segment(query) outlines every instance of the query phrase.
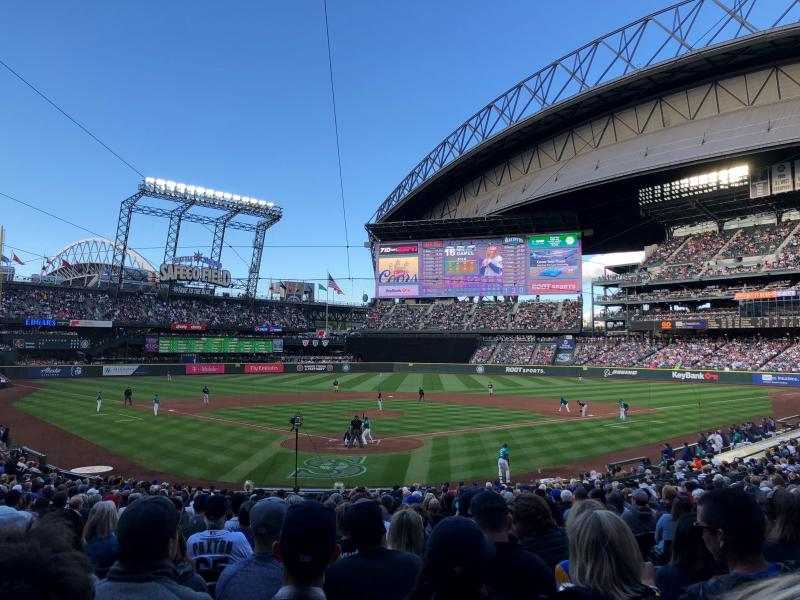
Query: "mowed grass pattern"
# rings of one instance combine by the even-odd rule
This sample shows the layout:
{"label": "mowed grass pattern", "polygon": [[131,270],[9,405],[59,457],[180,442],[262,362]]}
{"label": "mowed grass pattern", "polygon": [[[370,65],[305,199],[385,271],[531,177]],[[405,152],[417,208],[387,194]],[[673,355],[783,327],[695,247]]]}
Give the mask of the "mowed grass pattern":
{"label": "mowed grass pattern", "polygon": [[[344,460],[360,464],[358,475],[316,473],[301,480],[303,486],[329,486],[335,481],[353,484],[386,485],[407,482],[434,482],[492,478],[496,476],[496,452],[502,443],[510,444],[512,476],[683,435],[716,426],[768,415],[771,411],[766,388],[687,383],[643,383],[620,380],[585,380],[579,383],[574,378],[435,374],[285,374],[275,375],[235,375],[175,377],[172,382],[151,377],[60,380],[39,382],[46,386],[17,403],[18,407],[44,420],[154,470],[210,480],[239,483],[249,478],[262,485],[290,486],[294,469],[294,453],[279,446],[290,435],[241,427],[233,423],[208,421],[170,413],[171,399],[200,397],[200,390],[207,384],[212,394],[211,416],[287,429],[288,418],[297,411],[304,415],[307,433],[344,431],[350,413],[376,409],[376,390],[384,392],[384,409],[403,411],[405,416],[374,419],[375,436],[423,434],[495,425],[517,425],[512,429],[489,430],[423,437],[425,445],[411,452],[362,456],[355,448]],[[553,399],[552,413],[450,404],[436,401],[437,393],[485,395],[487,383],[493,382],[496,394]],[[575,399],[596,403],[612,403],[624,399],[633,407],[659,408],[659,412],[630,417],[624,424],[613,418],[581,421],[576,415]],[[318,392],[325,401],[313,404],[306,398],[296,403],[213,410],[214,397],[226,395],[266,395]],[[160,414],[121,408],[122,391],[129,385],[133,387],[135,404],[150,406],[153,393],[159,392],[162,401]],[[395,392],[415,393],[421,385],[426,389],[427,403],[387,398]],[[331,384],[338,377],[342,390],[364,396],[354,400],[332,400]],[[573,415],[568,417],[557,413],[559,396],[572,400]],[[301,452],[300,461],[323,462],[337,457]],[[105,399],[102,416],[95,416],[95,396],[102,389]],[[543,420],[553,421],[533,426],[523,424]]]}

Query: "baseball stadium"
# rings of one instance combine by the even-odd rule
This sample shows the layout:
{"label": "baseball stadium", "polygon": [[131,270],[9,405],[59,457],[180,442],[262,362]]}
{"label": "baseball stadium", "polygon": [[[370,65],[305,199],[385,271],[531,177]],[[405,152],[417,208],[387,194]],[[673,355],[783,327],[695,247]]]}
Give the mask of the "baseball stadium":
{"label": "baseball stadium", "polygon": [[[284,209],[271,202],[146,176],[120,205],[116,239],[84,238],[53,253],[37,277],[16,277],[11,259],[3,269],[0,415],[9,443],[40,469],[55,468],[79,476],[154,478],[227,486],[326,488],[496,480],[529,483],[545,478],[628,472],[643,463],[658,464],[664,443],[680,446],[716,430],[725,431],[723,452],[734,451],[733,434],[753,447],[796,428],[800,415],[800,239],[800,31],[791,8],[763,2],[747,18],[725,3],[683,2],[622,27],[550,63],[479,109],[420,161],[377,208],[365,227],[375,274],[374,299],[358,305],[325,302],[322,294],[341,291],[333,276],[326,285],[297,281],[274,282],[259,295],[259,275],[266,234],[279,225]],[[163,263],[158,269],[128,245],[134,213],[169,219]],[[234,279],[220,261],[227,229],[254,233],[248,278]],[[181,222],[202,222],[214,228],[210,255],[177,256]],[[642,260],[582,272],[593,255],[639,251]],[[497,451],[507,443],[511,472],[497,472]]]}
{"label": "baseball stadium", "polygon": [[[326,177],[317,132],[317,105],[294,89],[262,99],[248,81],[223,118],[182,99],[179,108],[210,127],[200,144],[178,125],[167,129],[212,188],[179,181],[178,174],[141,172],[110,141],[107,106],[77,117],[54,81],[50,91],[0,58],[0,73],[42,101],[56,138],[61,126],[137,178],[119,187],[105,228],[93,221],[105,208],[86,202],[39,204],[0,191],[0,490],[0,593],[9,597],[117,600],[122,598],[380,600],[556,598],[562,600],[800,599],[800,159],[800,0],[682,0],[625,24],[542,66],[471,113],[456,115],[459,125],[420,159],[392,190],[370,188],[369,212],[357,215],[358,233],[348,232],[341,128],[353,127],[345,112],[337,113],[334,66],[355,73],[386,50],[358,45],[358,59],[331,49],[331,35],[374,35],[381,4],[351,8],[322,0],[319,24],[304,13],[264,25],[278,39],[288,32],[292,43],[256,39],[282,60],[291,46],[290,81],[318,74],[302,62],[313,43],[302,28],[321,25],[325,103],[330,95],[336,156],[334,210],[344,227],[292,200]],[[180,56],[172,6],[165,2],[139,49],[118,55],[110,13],[91,16],[108,25],[108,50],[123,70],[153,63],[151,92],[166,104],[179,87],[171,64],[210,64],[208,93],[248,70],[248,29],[260,19],[219,13],[200,2],[178,16],[198,31],[196,48]],[[290,143],[249,115],[247,101],[279,102],[296,129]],[[315,277],[263,275],[302,267],[301,249],[315,249],[321,260],[347,259]],[[268,190],[253,197],[218,189],[243,176],[256,190],[271,180],[288,198]],[[250,135],[265,155],[250,163],[224,144]],[[201,42],[205,25],[221,31],[211,59]],[[28,137],[27,99],[11,117]],[[59,229],[25,230],[30,213]],[[277,89],[285,64],[265,77]],[[85,44],[96,43],[99,30],[85,27]],[[345,245],[322,245],[331,230]],[[432,125],[420,115],[414,138]],[[205,145],[214,165],[193,153]],[[98,188],[116,175],[98,171]],[[375,165],[363,164],[362,187]],[[228,41],[230,22],[242,31]]]}

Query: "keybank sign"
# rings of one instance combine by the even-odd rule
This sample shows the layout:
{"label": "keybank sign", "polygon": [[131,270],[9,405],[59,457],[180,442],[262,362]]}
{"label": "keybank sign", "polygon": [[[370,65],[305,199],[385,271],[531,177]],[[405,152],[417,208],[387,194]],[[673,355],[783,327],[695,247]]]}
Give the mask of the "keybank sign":
{"label": "keybank sign", "polygon": [[719,381],[719,375],[711,372],[705,372],[673,371],[671,375],[673,379],[684,381]]}

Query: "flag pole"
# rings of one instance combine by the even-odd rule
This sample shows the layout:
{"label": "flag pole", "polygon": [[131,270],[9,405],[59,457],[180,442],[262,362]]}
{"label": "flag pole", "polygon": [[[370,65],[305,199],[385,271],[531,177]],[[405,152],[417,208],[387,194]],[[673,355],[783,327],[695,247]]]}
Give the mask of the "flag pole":
{"label": "flag pole", "polygon": [[329,307],[329,284],[326,288],[326,305],[325,328],[325,336],[327,339],[328,333],[328,329]]}
{"label": "flag pole", "polygon": [[[5,277],[6,270],[0,271],[0,306],[2,303],[2,298],[3,284]],[[0,257],[3,253],[4,237],[4,229],[0,224]]]}

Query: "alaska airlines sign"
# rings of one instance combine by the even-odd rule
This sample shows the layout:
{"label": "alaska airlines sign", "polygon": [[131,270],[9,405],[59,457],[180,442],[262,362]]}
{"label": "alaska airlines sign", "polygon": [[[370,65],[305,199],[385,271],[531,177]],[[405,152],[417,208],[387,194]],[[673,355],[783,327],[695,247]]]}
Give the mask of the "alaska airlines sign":
{"label": "alaska airlines sign", "polygon": [[207,283],[223,287],[230,287],[231,283],[231,275],[229,271],[217,268],[203,268],[177,264],[165,264],[160,265],[160,281],[165,282],[175,281],[184,282],[190,282]]}

